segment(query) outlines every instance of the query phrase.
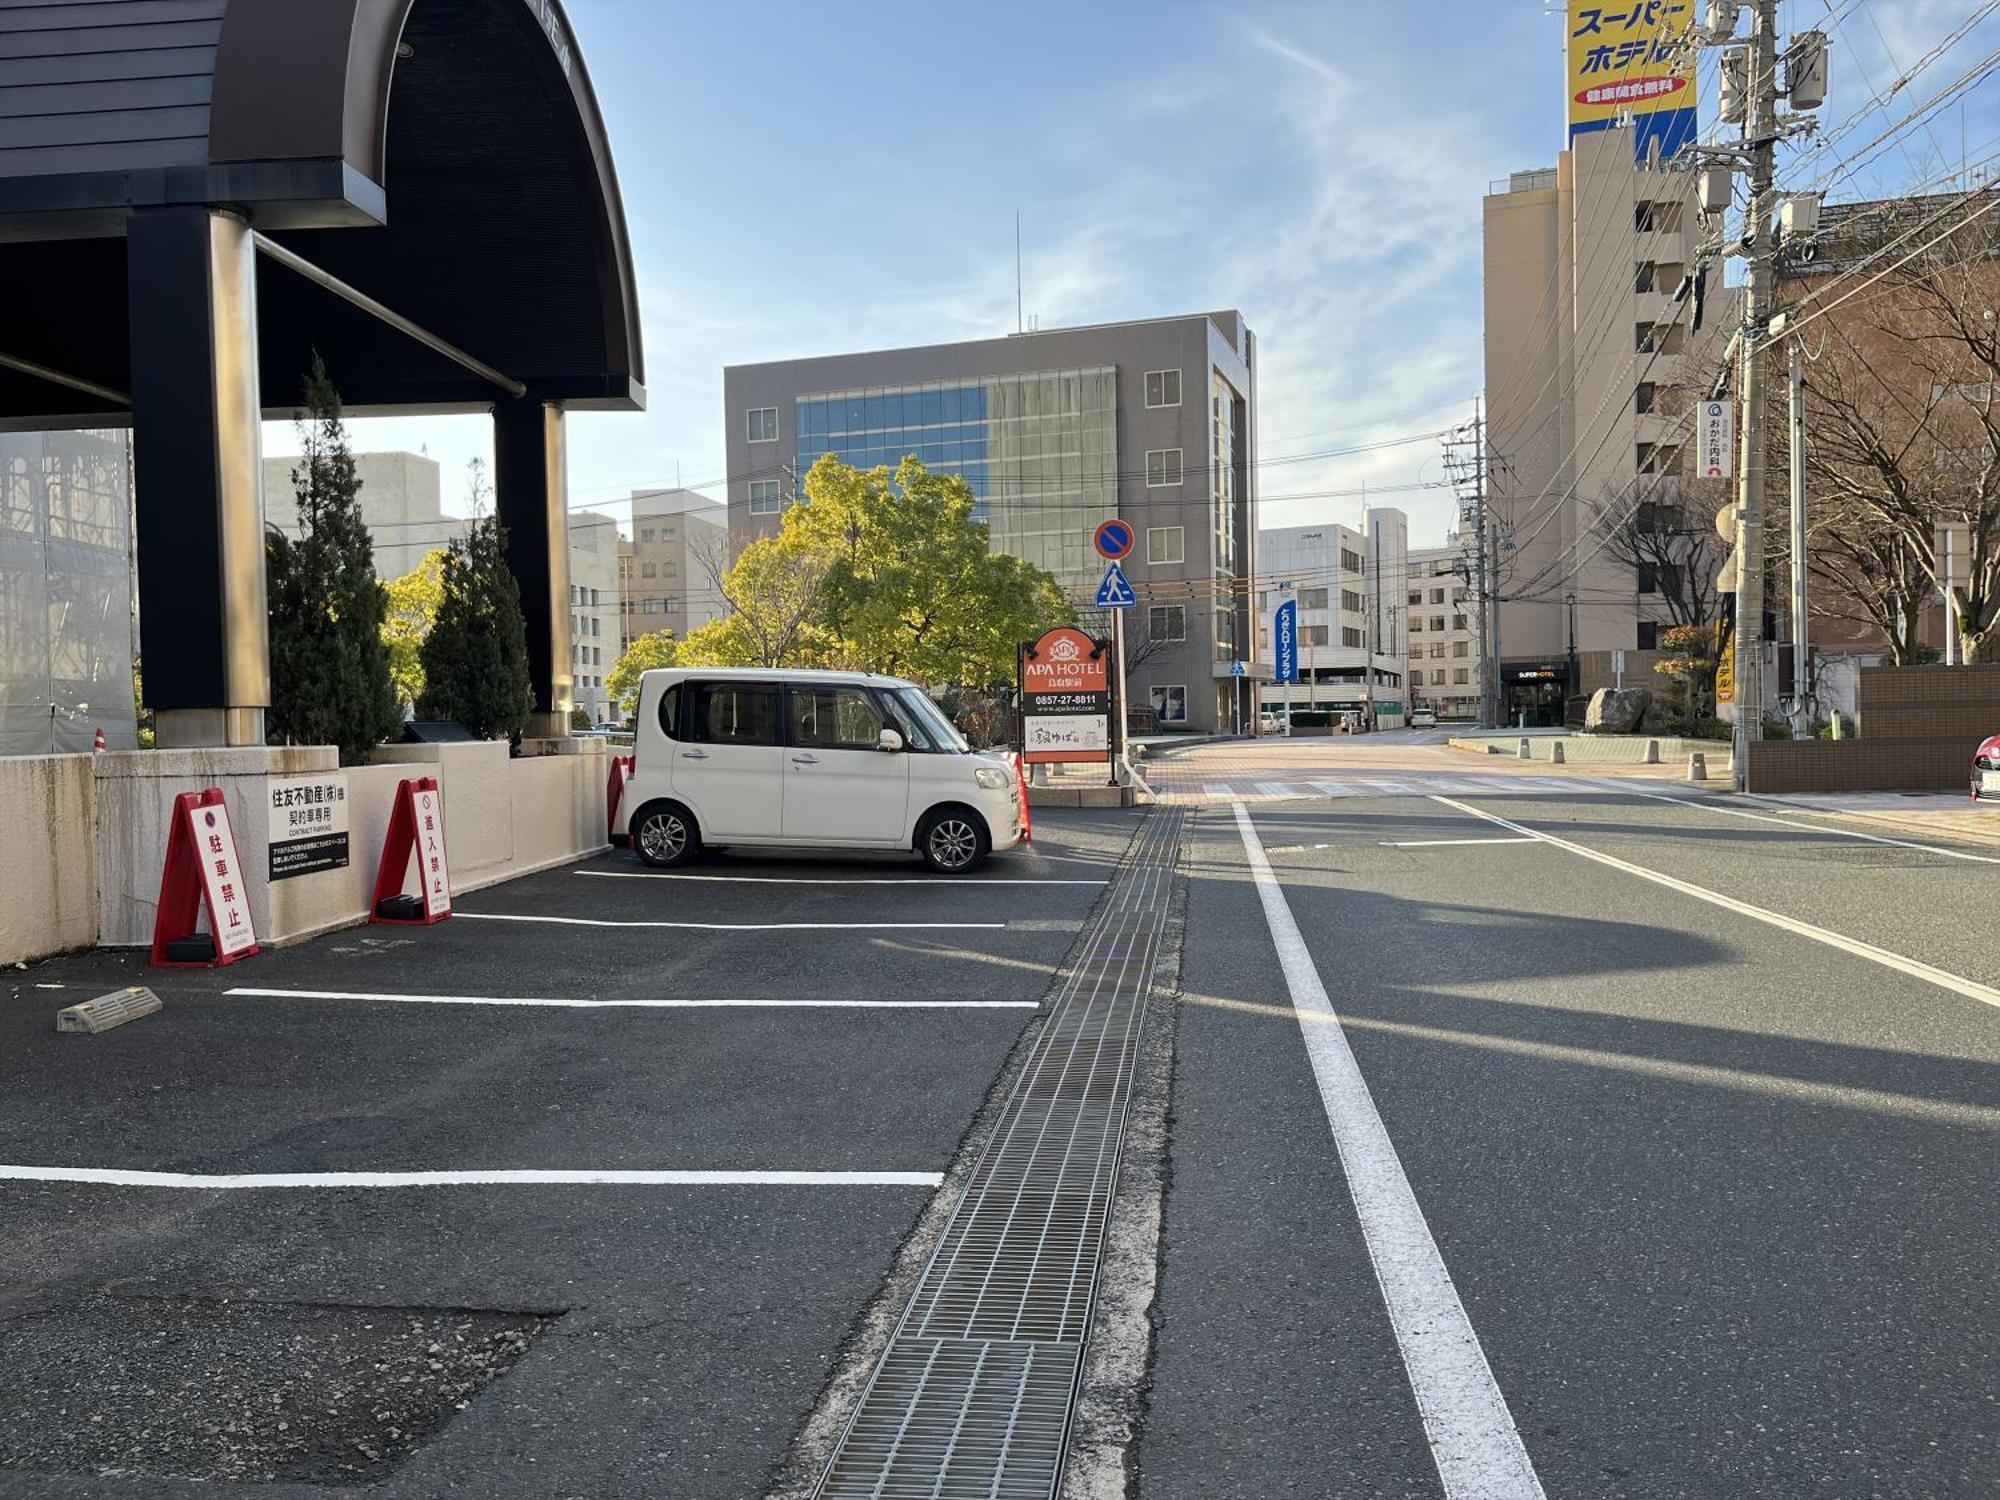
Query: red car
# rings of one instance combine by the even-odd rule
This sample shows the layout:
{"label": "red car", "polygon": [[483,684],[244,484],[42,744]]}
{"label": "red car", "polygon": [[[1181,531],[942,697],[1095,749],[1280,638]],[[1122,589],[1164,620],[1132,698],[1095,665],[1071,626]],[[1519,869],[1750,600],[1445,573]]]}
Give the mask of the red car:
{"label": "red car", "polygon": [[1971,795],[1974,800],[1989,800],[2000,802],[2000,734],[1996,734],[1980,744],[1973,757],[1971,779]]}

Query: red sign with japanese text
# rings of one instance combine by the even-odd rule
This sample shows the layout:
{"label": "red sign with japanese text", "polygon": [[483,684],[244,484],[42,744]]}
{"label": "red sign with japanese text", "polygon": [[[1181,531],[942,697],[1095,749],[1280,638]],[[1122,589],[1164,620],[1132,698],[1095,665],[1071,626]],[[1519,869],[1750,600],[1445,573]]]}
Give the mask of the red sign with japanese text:
{"label": "red sign with japanese text", "polygon": [[1103,762],[1109,760],[1110,648],[1077,629],[1062,627],[1046,632],[1023,653],[1021,672],[1024,757],[1028,763]]}
{"label": "red sign with japanese text", "polygon": [[[434,777],[404,779],[398,785],[374,889],[371,921],[430,924],[451,916],[450,883],[441,788]],[[420,890],[413,899],[404,892],[413,856],[417,862]]]}
{"label": "red sign with japanese text", "polygon": [[[150,958],[155,966],[198,964],[224,965],[259,952],[246,887],[223,794],[219,788],[177,794],[172,812]],[[199,919],[205,909],[209,932],[199,933]]]}

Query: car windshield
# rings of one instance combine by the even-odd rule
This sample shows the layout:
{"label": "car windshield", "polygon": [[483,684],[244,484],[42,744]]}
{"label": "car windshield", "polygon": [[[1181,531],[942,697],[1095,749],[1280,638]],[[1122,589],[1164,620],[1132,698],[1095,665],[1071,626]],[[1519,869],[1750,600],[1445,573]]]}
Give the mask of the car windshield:
{"label": "car windshield", "polygon": [[910,723],[914,734],[922,741],[921,748],[949,753],[970,751],[969,745],[931,698],[918,687],[890,689],[890,695]]}

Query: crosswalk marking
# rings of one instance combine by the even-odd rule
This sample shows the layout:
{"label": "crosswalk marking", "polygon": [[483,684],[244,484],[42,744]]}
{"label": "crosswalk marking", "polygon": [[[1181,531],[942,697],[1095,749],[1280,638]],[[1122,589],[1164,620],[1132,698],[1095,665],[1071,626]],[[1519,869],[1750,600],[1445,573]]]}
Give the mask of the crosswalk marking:
{"label": "crosswalk marking", "polygon": [[1503,775],[1440,775],[1410,773],[1398,778],[1358,776],[1339,780],[1324,779],[1289,781],[1240,779],[1202,783],[1201,792],[1204,797],[1226,799],[1260,798],[1283,799],[1314,798],[1413,798],[1440,794],[1489,796],[1504,795],[1629,795],[1629,788],[1605,779]]}

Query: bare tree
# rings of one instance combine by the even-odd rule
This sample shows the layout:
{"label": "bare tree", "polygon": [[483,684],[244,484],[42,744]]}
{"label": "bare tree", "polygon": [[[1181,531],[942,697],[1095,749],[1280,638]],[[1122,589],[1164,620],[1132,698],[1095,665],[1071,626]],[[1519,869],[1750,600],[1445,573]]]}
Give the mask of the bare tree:
{"label": "bare tree", "polygon": [[1636,494],[1618,498],[1599,506],[1595,525],[1605,553],[1632,571],[1639,591],[1659,594],[1672,626],[1705,625],[1715,618],[1720,595],[1716,580],[1725,551],[1709,517],[1714,506],[1704,508],[1682,481],[1640,477]]}

